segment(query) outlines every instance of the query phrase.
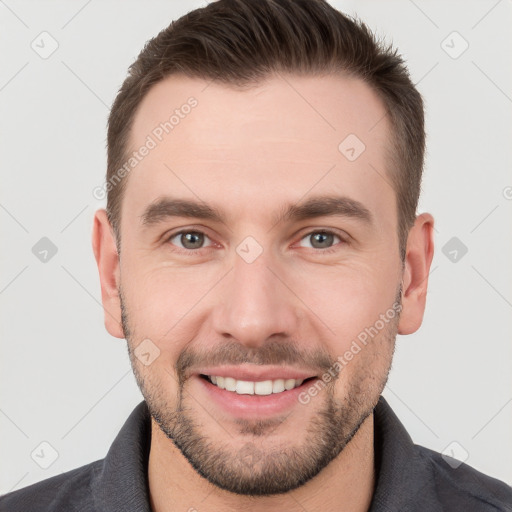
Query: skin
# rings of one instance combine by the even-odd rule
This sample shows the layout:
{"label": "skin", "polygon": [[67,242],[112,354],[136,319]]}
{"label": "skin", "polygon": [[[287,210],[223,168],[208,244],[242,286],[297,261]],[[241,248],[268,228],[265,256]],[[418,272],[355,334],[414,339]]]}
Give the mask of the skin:
{"label": "skin", "polygon": [[[172,76],[155,85],[144,99],[135,118],[130,141],[133,150],[139,147],[156,126],[193,95],[199,103],[130,173],[121,210],[121,256],[117,253],[114,236],[103,209],[96,211],[92,244],[99,269],[106,328],[113,337],[126,338],[135,376],[152,414],[152,438],[148,470],[151,505],[154,511],[187,510],[326,510],[367,511],[371,501],[375,483],[372,411],[387,380],[397,334],[411,334],[420,327],[424,313],[429,271],[433,255],[433,217],[426,212],[418,216],[410,232],[403,266],[398,253],[396,195],[385,177],[390,130],[383,105],[366,83],[340,76],[306,77],[279,75],[245,91],[181,76]],[[280,348],[290,347],[288,366],[311,370],[314,374],[348,350],[354,338],[392,307],[398,297],[402,310],[306,406],[298,403],[286,414],[263,419],[234,417],[210,400],[194,371],[210,358],[233,363],[243,354],[245,368],[281,360]],[[348,216],[326,216],[275,223],[275,216],[288,204],[295,205],[324,194],[344,196],[362,203],[372,216],[372,225]],[[148,204],[165,195],[207,203],[222,211],[225,222],[172,216],[148,227],[140,218]],[[347,134],[356,134],[367,147],[352,163],[337,148]],[[159,356],[147,367],[134,356],[134,349],[146,338],[159,348]],[[250,265],[235,250],[247,236],[253,237],[264,251]],[[177,232],[183,229],[205,233],[205,248],[187,249]],[[328,248],[315,246],[311,236],[324,228],[339,234]],[[281,485],[281,493],[248,496],[250,487]],[[330,457],[318,458],[324,440],[329,443]],[[229,490],[229,472],[244,485]],[[247,450],[259,456],[244,460]],[[179,443],[192,442],[188,450]]]}

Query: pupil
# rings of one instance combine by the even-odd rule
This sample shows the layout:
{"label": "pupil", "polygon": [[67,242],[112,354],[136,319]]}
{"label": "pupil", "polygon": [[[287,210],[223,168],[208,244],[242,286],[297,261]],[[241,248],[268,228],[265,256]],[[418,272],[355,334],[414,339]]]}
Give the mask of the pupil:
{"label": "pupil", "polygon": [[204,238],[202,234],[197,232],[189,232],[181,235],[181,241],[182,245],[186,248],[193,249],[200,248],[203,243],[203,238]]}
{"label": "pupil", "polygon": [[313,244],[312,242],[313,247],[318,248],[324,248],[327,246],[331,245],[333,241],[333,236],[332,234],[322,233],[317,233],[313,235]]}

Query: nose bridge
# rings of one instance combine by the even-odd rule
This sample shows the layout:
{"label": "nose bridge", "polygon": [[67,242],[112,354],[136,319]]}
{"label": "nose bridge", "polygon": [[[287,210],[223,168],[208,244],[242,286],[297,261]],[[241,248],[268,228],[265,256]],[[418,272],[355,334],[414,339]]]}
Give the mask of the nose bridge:
{"label": "nose bridge", "polygon": [[271,336],[277,334],[289,336],[296,326],[296,306],[293,301],[293,296],[276,275],[270,256],[264,252],[251,262],[246,261],[243,257],[237,254],[234,259],[234,265],[221,291],[222,297],[217,306],[214,326],[218,334],[231,337],[243,344],[254,347],[262,344]]}

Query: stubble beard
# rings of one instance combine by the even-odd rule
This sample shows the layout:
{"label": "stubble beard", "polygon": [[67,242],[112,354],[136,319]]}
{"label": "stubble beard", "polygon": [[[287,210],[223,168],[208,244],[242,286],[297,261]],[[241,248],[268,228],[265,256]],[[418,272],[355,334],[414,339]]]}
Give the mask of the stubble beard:
{"label": "stubble beard", "polygon": [[[297,426],[297,436],[286,436],[300,440],[298,444],[276,445],[269,440],[287,418],[251,421],[239,419],[236,423],[238,430],[231,438],[224,427],[220,429],[225,439],[212,438],[195,418],[196,414],[191,406],[198,406],[196,401],[186,392],[187,381],[178,380],[177,398],[172,405],[172,398],[159,382],[152,382],[152,374],[146,371],[143,376],[139,370],[140,364],[134,353],[134,341],[139,338],[130,329],[129,315],[120,289],[122,322],[133,372],[151,415],[167,438],[172,441],[195,470],[213,485],[238,495],[265,496],[286,493],[303,485],[317,475],[342,452],[374,409],[388,378],[398,326],[399,313],[364,350],[373,350],[372,354],[367,354],[369,365],[361,365],[361,371],[355,373],[351,382],[345,382],[346,391],[342,397],[335,396],[334,389],[336,379],[327,384],[320,394],[305,407],[315,407],[305,427],[303,423]],[[239,436],[245,437],[240,447]],[[378,341],[379,347],[371,346]],[[374,368],[380,368],[376,375]]]}

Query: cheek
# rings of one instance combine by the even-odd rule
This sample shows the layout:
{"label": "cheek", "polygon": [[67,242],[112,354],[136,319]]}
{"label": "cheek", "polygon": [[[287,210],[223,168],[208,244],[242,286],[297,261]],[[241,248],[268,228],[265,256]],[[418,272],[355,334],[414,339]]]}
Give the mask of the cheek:
{"label": "cheek", "polygon": [[176,268],[162,265],[146,267],[142,261],[131,266],[127,265],[122,277],[124,290],[130,304],[130,312],[138,326],[151,332],[156,336],[162,337],[171,329],[178,325],[183,318],[191,311],[200,300],[212,287],[215,282],[215,276],[210,276],[204,272],[199,272],[197,268]]}
{"label": "cheek", "polygon": [[330,350],[334,354],[343,353],[353,340],[365,329],[375,324],[381,314],[385,314],[392,305],[394,301],[398,284],[397,277],[391,267],[384,269],[376,267],[375,264],[358,264],[338,266],[313,272],[302,271],[300,280],[296,281],[295,289],[298,295],[302,298],[314,315],[319,317],[327,330],[327,336],[332,340]]}
{"label": "cheek", "polygon": [[138,384],[146,400],[157,410],[163,415],[168,411],[175,410],[178,405],[180,395],[178,381],[171,366],[169,367],[164,359],[165,355],[164,353],[149,366],[144,366],[138,369]]}

